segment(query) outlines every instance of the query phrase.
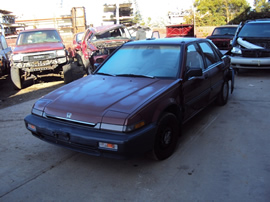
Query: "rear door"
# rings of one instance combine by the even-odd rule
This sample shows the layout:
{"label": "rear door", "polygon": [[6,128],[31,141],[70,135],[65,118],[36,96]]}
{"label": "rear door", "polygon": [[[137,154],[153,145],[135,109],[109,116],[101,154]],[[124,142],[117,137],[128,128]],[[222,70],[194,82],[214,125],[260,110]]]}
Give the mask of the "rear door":
{"label": "rear door", "polygon": [[211,100],[215,99],[216,95],[220,92],[224,79],[224,71],[225,65],[222,60],[218,55],[214,49],[213,49],[211,44],[208,42],[204,41],[199,43],[199,47],[201,48],[203,56],[204,56],[205,67],[204,74],[207,74],[209,78],[211,87],[211,91],[209,99]]}
{"label": "rear door", "polygon": [[207,105],[209,101],[210,91],[210,82],[209,75],[208,71],[205,71],[205,66],[203,56],[197,43],[193,43],[188,45],[185,51],[185,70],[186,74],[191,69],[196,69],[200,68],[202,71],[202,75],[200,76],[196,76],[188,78],[185,78],[185,80],[183,84],[183,100],[185,111],[185,116],[184,120],[189,118],[195,114]]}

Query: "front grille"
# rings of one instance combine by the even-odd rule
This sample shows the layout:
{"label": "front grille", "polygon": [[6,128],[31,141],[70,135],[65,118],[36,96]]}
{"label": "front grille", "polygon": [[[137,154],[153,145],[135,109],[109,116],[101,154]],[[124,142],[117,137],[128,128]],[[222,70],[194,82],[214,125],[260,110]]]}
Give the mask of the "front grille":
{"label": "front grille", "polygon": [[242,55],[243,57],[252,58],[259,58],[270,57],[270,50],[256,49],[257,50],[252,49],[254,50],[246,49],[242,49]]}
{"label": "front grille", "polygon": [[213,39],[213,42],[218,48],[222,50],[225,49],[229,49],[230,45],[230,42],[228,41],[214,41]]}
{"label": "front grille", "polygon": [[48,54],[44,54],[36,55],[28,55],[23,57],[23,61],[25,62],[29,62],[38,61],[51,59],[55,58],[55,55],[52,53]]}

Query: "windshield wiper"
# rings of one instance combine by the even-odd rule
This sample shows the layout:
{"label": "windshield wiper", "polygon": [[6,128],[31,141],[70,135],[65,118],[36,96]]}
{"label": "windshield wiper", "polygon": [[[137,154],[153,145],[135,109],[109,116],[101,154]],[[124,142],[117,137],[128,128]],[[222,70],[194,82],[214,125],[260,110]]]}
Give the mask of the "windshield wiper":
{"label": "windshield wiper", "polygon": [[155,76],[145,75],[130,74],[116,74],[118,75],[114,75],[117,76],[131,77],[138,77],[151,78],[151,79],[155,78]]}

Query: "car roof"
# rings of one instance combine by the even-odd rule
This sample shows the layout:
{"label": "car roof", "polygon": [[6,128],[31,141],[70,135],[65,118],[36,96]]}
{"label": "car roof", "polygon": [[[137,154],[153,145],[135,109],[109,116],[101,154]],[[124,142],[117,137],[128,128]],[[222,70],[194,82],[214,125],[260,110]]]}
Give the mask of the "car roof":
{"label": "car roof", "polygon": [[57,32],[57,29],[53,28],[39,28],[37,29],[29,29],[20,31],[20,33],[27,32],[40,31],[52,30],[56,30]]}
{"label": "car roof", "polygon": [[217,26],[216,28],[229,27],[238,27],[238,25],[220,25],[222,26]]}
{"label": "car roof", "polygon": [[185,44],[196,41],[209,41],[206,39],[201,38],[185,37],[175,37],[171,38],[163,38],[157,39],[153,38],[144,40],[134,41],[127,43],[127,45],[143,45],[147,44],[164,45],[176,45]]}
{"label": "car roof", "polygon": [[259,23],[257,22],[264,23],[270,23],[270,18],[266,18],[262,19],[256,19],[252,20],[248,20],[244,23]]}

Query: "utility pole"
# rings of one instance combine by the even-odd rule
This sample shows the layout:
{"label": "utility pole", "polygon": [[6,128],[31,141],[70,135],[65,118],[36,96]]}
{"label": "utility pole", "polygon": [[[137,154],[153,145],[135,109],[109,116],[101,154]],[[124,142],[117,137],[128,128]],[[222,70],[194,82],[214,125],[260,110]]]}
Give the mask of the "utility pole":
{"label": "utility pole", "polygon": [[117,0],[116,7],[116,24],[120,24],[119,15],[119,0]]}

